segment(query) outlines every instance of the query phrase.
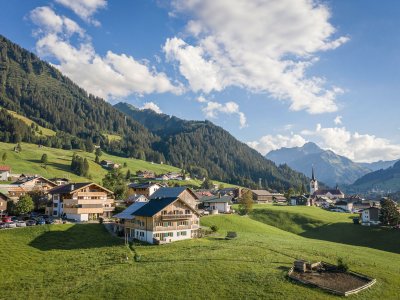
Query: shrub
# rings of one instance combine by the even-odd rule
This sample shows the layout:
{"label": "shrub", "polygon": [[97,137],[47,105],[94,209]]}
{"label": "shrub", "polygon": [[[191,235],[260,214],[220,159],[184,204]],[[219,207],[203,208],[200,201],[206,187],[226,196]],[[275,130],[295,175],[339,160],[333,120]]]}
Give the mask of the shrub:
{"label": "shrub", "polygon": [[215,225],[213,225],[209,228],[214,232],[217,232],[219,228]]}
{"label": "shrub", "polygon": [[227,232],[226,240],[227,239],[232,239],[237,237],[237,233],[236,232],[232,232],[231,231]]}
{"label": "shrub", "polygon": [[345,272],[347,272],[349,269],[349,267],[347,263],[343,261],[343,259],[342,258],[338,258],[337,263],[337,267],[338,271]]}

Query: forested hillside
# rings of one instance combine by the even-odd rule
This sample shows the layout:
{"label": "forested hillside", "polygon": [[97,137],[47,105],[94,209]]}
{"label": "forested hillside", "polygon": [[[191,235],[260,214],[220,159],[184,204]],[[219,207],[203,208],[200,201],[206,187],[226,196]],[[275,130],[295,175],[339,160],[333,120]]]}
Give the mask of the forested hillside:
{"label": "forested hillside", "polygon": [[227,181],[247,186],[254,186],[261,177],[263,185],[279,189],[286,189],[290,186],[299,187],[302,183],[306,184],[307,180],[306,176],[296,172],[284,165],[278,167],[271,161],[266,159],[260,154],[245,144],[238,141],[228,132],[208,121],[188,121],[162,114],[158,114],[150,110],[139,110],[131,105],[124,103],[120,103],[114,106],[147,127],[152,133],[161,137],[160,141],[154,144],[154,149],[162,153],[170,164],[182,166],[193,172],[200,172],[198,166],[207,171],[210,177],[223,181]]}
{"label": "forested hillside", "polygon": [[[100,144],[103,149],[112,153],[134,157],[139,157],[144,153],[150,159],[157,161],[163,160],[159,154],[151,149],[151,143],[157,139],[141,125],[130,118],[127,118],[108,103],[101,99],[87,93],[49,64],[41,60],[35,55],[23,49],[0,35],[0,106],[16,112],[29,118],[42,126],[56,131],[57,135],[53,137],[39,137],[33,134],[32,130],[21,122],[7,121],[7,113],[3,112],[0,119],[0,128],[8,128],[0,137],[1,141],[10,142],[24,141],[28,142],[41,143],[47,146],[68,149],[82,149],[91,143]],[[108,141],[106,134],[118,134],[124,138],[120,141]]]}

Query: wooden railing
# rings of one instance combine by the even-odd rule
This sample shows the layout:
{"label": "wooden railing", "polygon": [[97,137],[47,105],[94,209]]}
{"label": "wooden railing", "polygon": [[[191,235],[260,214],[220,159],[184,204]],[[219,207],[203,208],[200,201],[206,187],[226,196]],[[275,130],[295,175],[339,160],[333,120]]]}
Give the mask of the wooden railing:
{"label": "wooden railing", "polygon": [[189,219],[193,216],[190,214],[164,214],[166,215],[161,215],[162,220],[174,220],[185,219]]}

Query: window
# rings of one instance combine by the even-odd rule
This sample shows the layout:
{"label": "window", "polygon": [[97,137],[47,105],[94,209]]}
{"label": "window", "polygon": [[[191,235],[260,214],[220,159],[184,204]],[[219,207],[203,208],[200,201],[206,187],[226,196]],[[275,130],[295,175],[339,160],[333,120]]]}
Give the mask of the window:
{"label": "window", "polygon": [[163,227],[167,227],[170,226],[170,222],[163,222]]}
{"label": "window", "polygon": [[53,215],[57,215],[57,211],[53,211]]}
{"label": "window", "polygon": [[183,236],[186,236],[187,234],[187,232],[186,231],[182,231],[179,233]]}
{"label": "window", "polygon": [[187,209],[186,211],[185,209],[185,214],[190,214],[191,211]]}
{"label": "window", "polygon": [[53,206],[55,208],[59,207],[58,206],[58,203],[54,203]]}

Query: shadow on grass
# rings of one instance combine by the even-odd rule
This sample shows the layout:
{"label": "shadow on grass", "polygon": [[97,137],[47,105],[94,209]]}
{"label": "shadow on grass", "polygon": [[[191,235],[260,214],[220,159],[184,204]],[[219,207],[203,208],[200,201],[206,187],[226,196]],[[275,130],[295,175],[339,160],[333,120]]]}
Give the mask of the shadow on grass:
{"label": "shadow on grass", "polygon": [[[50,230],[45,232],[33,240],[29,245],[42,251],[57,250],[68,250],[85,249],[107,247],[124,244],[122,243],[124,242],[113,237],[107,232],[103,225],[97,224],[76,224],[64,231],[58,230]],[[57,225],[52,225],[49,229],[56,228]]]}
{"label": "shadow on grass", "polygon": [[400,254],[400,231],[392,229],[377,227],[370,227],[351,224],[353,223],[335,223],[331,224],[327,224],[304,232],[299,235],[304,237],[340,243],[371,248]]}

